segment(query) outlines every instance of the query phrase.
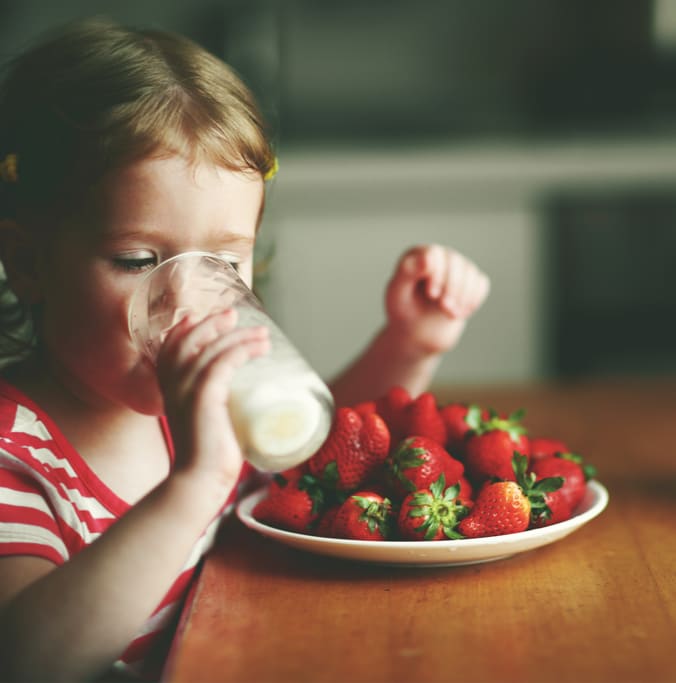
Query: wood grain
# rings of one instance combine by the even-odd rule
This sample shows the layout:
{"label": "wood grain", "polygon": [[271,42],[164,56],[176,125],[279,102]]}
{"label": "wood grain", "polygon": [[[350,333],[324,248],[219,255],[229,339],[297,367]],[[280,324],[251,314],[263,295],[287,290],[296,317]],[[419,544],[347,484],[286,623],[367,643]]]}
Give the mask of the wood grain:
{"label": "wood grain", "polygon": [[598,518],[557,543],[500,561],[463,567],[411,569],[362,564],[305,554],[254,534],[232,517],[224,526],[218,543],[206,562],[192,603],[188,606],[164,678],[171,683],[376,683],[411,682],[666,683],[676,682],[676,380],[606,380],[532,386],[435,388],[440,401],[475,401],[505,412],[524,406],[531,435],[559,437],[597,466],[599,479],[610,491],[610,504]]}

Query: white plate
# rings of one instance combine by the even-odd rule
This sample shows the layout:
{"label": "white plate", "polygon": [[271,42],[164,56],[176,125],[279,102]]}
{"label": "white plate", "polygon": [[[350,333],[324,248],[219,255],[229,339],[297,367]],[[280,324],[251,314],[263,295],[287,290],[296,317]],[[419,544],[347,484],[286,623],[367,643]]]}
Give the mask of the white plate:
{"label": "white plate", "polygon": [[256,520],[251,513],[256,504],[265,494],[265,489],[257,491],[242,499],[237,508],[237,515],[245,525],[261,534],[287,545],[308,552],[351,560],[408,566],[442,566],[472,564],[497,560],[530,550],[558,541],[599,515],[608,504],[608,493],[605,487],[597,481],[590,481],[583,500],[572,518],[550,526],[507,535],[482,538],[436,541],[357,541],[314,536],[291,532],[271,527]]}

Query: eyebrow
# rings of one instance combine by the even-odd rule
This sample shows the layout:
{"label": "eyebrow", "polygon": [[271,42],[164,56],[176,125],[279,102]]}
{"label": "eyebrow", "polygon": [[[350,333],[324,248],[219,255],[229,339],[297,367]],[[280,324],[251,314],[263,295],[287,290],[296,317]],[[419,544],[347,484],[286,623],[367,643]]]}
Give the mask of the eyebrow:
{"label": "eyebrow", "polygon": [[[222,232],[217,230],[209,233],[205,236],[205,243],[217,243],[221,244],[225,243],[234,244],[238,244],[244,246],[252,246],[255,242],[255,236],[251,237],[231,232]],[[163,236],[164,232],[161,230],[152,228],[141,230],[136,230],[132,229],[120,232],[109,236],[112,240],[118,241],[153,238]]]}
{"label": "eyebrow", "polygon": [[250,237],[236,233],[226,232],[215,232],[207,235],[206,242],[213,243],[211,242],[240,244],[243,246],[252,246],[255,242],[255,237]]}

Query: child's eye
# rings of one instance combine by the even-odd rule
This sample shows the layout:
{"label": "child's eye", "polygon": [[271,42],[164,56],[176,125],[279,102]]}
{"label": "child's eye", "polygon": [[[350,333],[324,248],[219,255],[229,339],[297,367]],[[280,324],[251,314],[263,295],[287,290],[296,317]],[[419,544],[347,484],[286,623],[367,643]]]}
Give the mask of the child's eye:
{"label": "child's eye", "polygon": [[156,257],[151,255],[145,256],[130,256],[118,256],[113,258],[113,262],[116,267],[126,271],[130,271],[133,272],[146,270],[154,266],[157,261]]}

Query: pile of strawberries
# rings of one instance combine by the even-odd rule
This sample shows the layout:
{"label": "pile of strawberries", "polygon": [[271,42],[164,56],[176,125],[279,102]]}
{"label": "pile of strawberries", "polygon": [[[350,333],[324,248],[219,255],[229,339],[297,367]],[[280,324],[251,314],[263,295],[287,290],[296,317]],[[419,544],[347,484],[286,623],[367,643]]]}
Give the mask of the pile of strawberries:
{"label": "pile of strawberries", "polygon": [[473,538],[509,534],[560,522],[571,517],[584,496],[586,483],[595,471],[560,440],[548,438],[529,438],[523,423],[523,410],[505,416],[479,406],[453,402],[440,406],[430,391],[413,398],[403,387],[394,387],[377,400],[337,410],[331,432],[322,447],[305,463],[276,475],[253,511],[254,518],[271,526],[300,533],[357,540],[435,540]]}

